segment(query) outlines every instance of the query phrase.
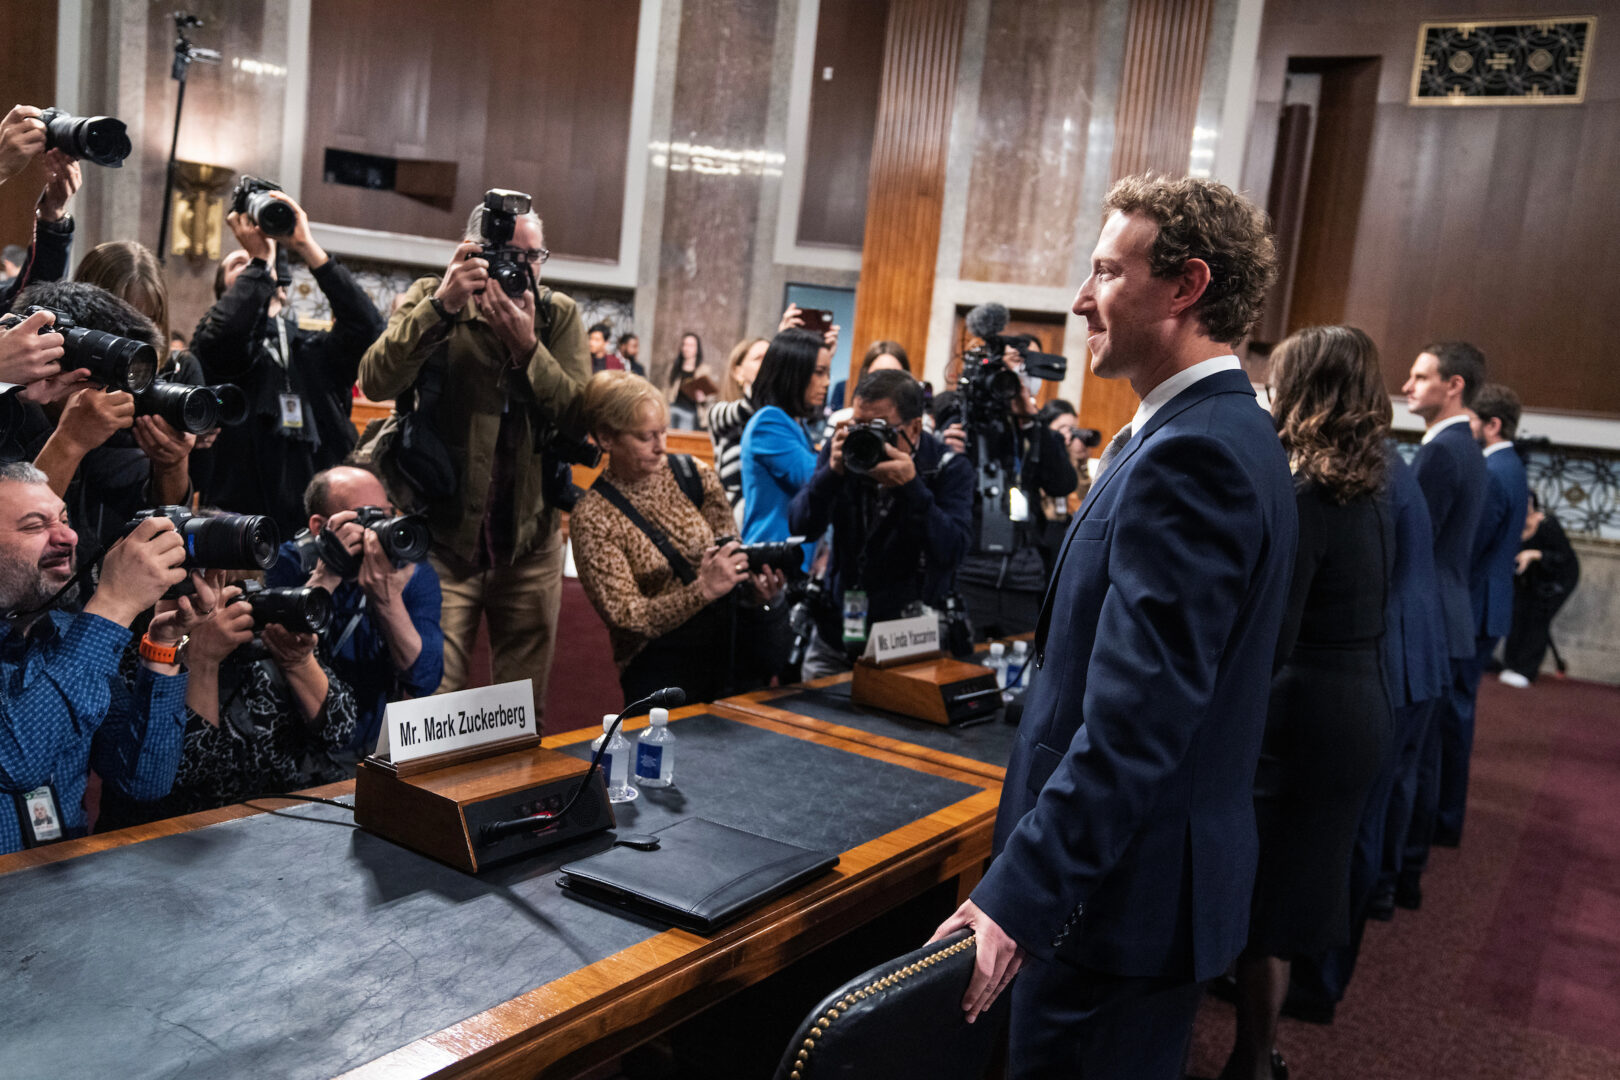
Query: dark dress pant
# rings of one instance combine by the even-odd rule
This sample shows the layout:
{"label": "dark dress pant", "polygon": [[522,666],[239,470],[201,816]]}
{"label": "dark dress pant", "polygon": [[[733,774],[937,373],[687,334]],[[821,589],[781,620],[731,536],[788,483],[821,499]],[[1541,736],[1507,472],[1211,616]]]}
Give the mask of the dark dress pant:
{"label": "dark dress pant", "polygon": [[1024,1080],[1181,1080],[1196,1015],[1203,992],[1203,984],[1171,978],[1128,978],[1074,968],[1060,962],[1047,963],[1030,956],[1011,985],[1012,1009],[1009,1045],[1009,1078]]}
{"label": "dark dress pant", "polygon": [[1382,863],[1376,891],[1387,893],[1394,890],[1397,877],[1402,871],[1412,828],[1418,793],[1420,765],[1423,753],[1433,727],[1437,701],[1429,700],[1397,709],[1398,722],[1403,725],[1384,829]]}
{"label": "dark dress pant", "polygon": [[1454,681],[1450,692],[1451,704],[1441,731],[1441,762],[1437,808],[1431,842],[1455,847],[1460,841],[1464,823],[1471,756],[1474,737],[1477,693],[1483,673],[1500,639],[1495,637],[1479,637],[1474,658],[1453,663]]}

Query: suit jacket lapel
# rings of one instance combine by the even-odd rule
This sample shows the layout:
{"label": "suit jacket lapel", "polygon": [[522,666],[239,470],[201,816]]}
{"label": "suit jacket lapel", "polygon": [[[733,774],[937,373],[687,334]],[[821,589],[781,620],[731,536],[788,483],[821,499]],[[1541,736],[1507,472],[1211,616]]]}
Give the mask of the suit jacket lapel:
{"label": "suit jacket lapel", "polygon": [[1161,407],[1125,445],[1098,481],[1088,492],[1066,533],[1062,547],[1050,578],[1038,620],[1035,645],[1037,660],[1043,659],[1045,638],[1050,621],[1055,589],[1079,522],[1085,519],[1101,492],[1149,437],[1176,416],[1202,401],[1222,393],[1245,393],[1254,398],[1254,389],[1243,371],[1222,371],[1198,381]]}

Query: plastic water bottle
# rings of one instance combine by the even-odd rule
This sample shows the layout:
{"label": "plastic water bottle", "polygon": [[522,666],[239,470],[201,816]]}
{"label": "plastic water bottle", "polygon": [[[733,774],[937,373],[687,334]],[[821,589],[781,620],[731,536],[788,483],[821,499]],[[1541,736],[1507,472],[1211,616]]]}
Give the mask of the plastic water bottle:
{"label": "plastic water bottle", "polygon": [[649,787],[669,787],[673,782],[674,733],[668,729],[668,710],[664,708],[655,708],[650,711],[650,725],[641,734],[636,745],[635,771],[637,783]]}
{"label": "plastic water bottle", "polygon": [[1005,644],[1001,642],[992,642],[989,647],[990,654],[987,666],[995,673],[997,688],[1005,688],[1007,684],[1008,672],[1008,662],[1005,654],[1006,650]]}
{"label": "plastic water bottle", "polygon": [[610,741],[607,736],[616,718],[616,714],[606,714],[603,718],[603,735],[592,743],[593,752],[603,746],[605,740],[606,747],[601,760],[601,768],[606,778],[610,801],[615,803],[633,801],[640,793],[629,782],[631,762],[631,748],[620,731],[614,730]]}
{"label": "plastic water bottle", "polygon": [[1009,689],[1027,687],[1030,680],[1030,654],[1029,643],[1024,640],[1013,641],[1013,654],[1009,664],[1007,684]]}

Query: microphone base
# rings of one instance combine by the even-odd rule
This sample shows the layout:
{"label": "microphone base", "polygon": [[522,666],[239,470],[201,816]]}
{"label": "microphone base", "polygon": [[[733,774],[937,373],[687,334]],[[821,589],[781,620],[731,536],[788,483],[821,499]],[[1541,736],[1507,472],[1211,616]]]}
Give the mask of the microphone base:
{"label": "microphone base", "polygon": [[602,774],[599,770],[568,814],[539,831],[527,831],[488,843],[481,834],[485,825],[562,808],[587,770],[589,763],[548,749],[530,748],[403,777],[387,763],[369,757],[357,766],[354,818],[361,828],[468,873],[476,873],[492,865],[537,853],[613,827],[614,819]]}

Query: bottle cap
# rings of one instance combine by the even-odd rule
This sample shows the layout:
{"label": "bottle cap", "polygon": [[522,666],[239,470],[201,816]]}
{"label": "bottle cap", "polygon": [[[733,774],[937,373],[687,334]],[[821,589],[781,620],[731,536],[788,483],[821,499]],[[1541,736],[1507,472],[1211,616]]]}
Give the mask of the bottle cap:
{"label": "bottle cap", "polygon": [[990,645],[989,649],[991,657],[1002,657],[1005,653],[1005,644],[1001,642],[995,642]]}
{"label": "bottle cap", "polygon": [[1029,643],[1023,640],[1018,640],[1013,643],[1013,647],[1015,654],[1023,654],[1027,652]]}
{"label": "bottle cap", "polygon": [[653,708],[650,712],[649,716],[650,724],[654,726],[663,726],[667,725],[668,719],[668,710],[664,708]]}
{"label": "bottle cap", "polygon": [[616,714],[604,714],[602,724],[604,732],[608,731],[616,718]]}

